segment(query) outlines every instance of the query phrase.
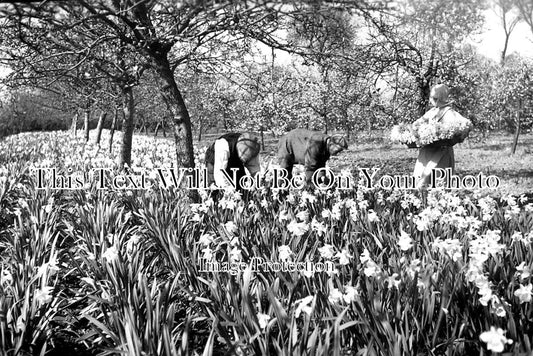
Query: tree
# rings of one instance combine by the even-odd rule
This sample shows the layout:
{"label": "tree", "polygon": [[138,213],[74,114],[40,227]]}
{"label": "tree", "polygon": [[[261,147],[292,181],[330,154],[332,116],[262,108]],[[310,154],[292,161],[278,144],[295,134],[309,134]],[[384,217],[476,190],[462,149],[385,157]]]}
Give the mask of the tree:
{"label": "tree", "polygon": [[3,36],[8,39],[5,44],[6,61],[13,70],[9,81],[70,94],[64,94],[72,99],[84,114],[84,133],[86,142],[89,136],[89,121],[91,110],[98,108],[103,112],[110,110],[118,95],[121,99],[124,113],[123,134],[118,165],[131,164],[131,148],[133,129],[133,88],[147,65],[136,57],[118,37],[106,32],[106,28],[96,21],[87,20],[89,13],[75,1],[46,4],[12,4],[3,8],[4,17]]}
{"label": "tree", "polygon": [[369,25],[367,46],[369,65],[384,77],[390,76],[395,78],[399,90],[393,89],[398,93],[406,92],[408,96],[417,98],[413,114],[418,116],[424,113],[428,106],[430,87],[449,71],[463,66],[472,59],[463,57],[464,52],[457,50],[458,45],[467,36],[477,29],[482,22],[481,10],[482,0],[457,1],[439,0],[409,0],[400,3],[395,10],[384,16],[377,16],[365,11],[361,12]]}
{"label": "tree", "polygon": [[131,1],[127,0],[105,1],[89,1],[79,0],[80,4],[110,32],[116,35],[148,60],[150,66],[157,75],[156,79],[159,89],[173,120],[174,135],[178,165],[192,167],[194,163],[191,122],[185,101],[174,77],[174,71],[179,65],[206,55],[213,56],[212,49],[207,45],[214,40],[219,44],[229,44],[243,35],[263,37],[268,36],[276,30],[275,25],[276,9],[268,7],[262,2],[255,3],[227,1],[185,1],[177,3],[173,1]]}
{"label": "tree", "polygon": [[515,135],[511,152],[515,152],[520,132],[523,128],[531,126],[533,119],[530,102],[533,98],[533,64],[529,62],[518,59],[510,62],[499,71],[495,71],[495,75],[492,79],[492,85],[493,91],[491,96],[494,103],[491,107],[493,111],[504,119],[509,130],[514,130]]}
{"label": "tree", "polygon": [[3,96],[3,101],[0,106],[0,137],[10,134],[14,134],[25,131],[46,130],[62,130],[68,127],[67,121],[69,117],[68,111],[62,106],[58,96],[48,91],[36,90],[30,90],[21,88],[11,90],[11,91]]}
{"label": "tree", "polygon": [[[41,2],[37,5],[22,5],[12,6],[10,13],[15,13],[23,24],[28,18],[39,18],[39,26],[50,27],[54,29],[67,28],[73,29],[88,23],[95,26],[105,34],[89,44],[86,52],[91,52],[101,44],[110,41],[119,41],[136,53],[144,56],[150,67],[156,74],[157,85],[168,108],[173,124],[178,165],[190,166],[194,164],[192,141],[191,121],[183,96],[174,77],[174,72],[180,65],[193,61],[199,61],[223,55],[225,48],[232,48],[237,43],[243,46],[250,46],[252,38],[271,46],[297,52],[305,52],[279,36],[279,31],[287,28],[288,19],[299,13],[334,7],[356,7],[367,6],[361,1],[348,2],[338,1],[270,1],[266,0],[244,1],[216,0],[195,1],[147,0],[96,0],[92,1],[76,0],[68,3]],[[44,22],[40,14],[43,10],[57,15]],[[126,98],[131,96],[125,93]]]}
{"label": "tree", "polygon": [[520,14],[513,14],[515,8],[514,4],[515,0],[495,0],[495,11],[501,21],[505,36],[504,41],[504,46],[502,50],[501,57],[501,64],[504,65],[508,47],[510,37],[516,26],[520,20]]}
{"label": "tree", "polygon": [[[335,116],[339,111],[337,106],[341,105],[343,94],[350,92],[349,85],[339,88],[339,84],[350,84],[347,80],[341,80],[344,76],[351,78],[358,74],[364,76],[364,65],[354,44],[355,33],[356,29],[353,23],[353,15],[344,11],[330,11],[327,15],[322,15],[318,12],[300,15],[295,21],[290,36],[293,41],[304,47],[309,48],[311,53],[306,59],[308,81],[305,89],[309,98],[306,105],[321,119],[321,126],[326,133],[331,129],[336,120]],[[309,121],[305,125],[309,127]]]}
{"label": "tree", "polygon": [[532,33],[533,33],[533,3],[529,0],[514,0],[515,4],[518,9],[519,10],[521,19],[528,25]]}

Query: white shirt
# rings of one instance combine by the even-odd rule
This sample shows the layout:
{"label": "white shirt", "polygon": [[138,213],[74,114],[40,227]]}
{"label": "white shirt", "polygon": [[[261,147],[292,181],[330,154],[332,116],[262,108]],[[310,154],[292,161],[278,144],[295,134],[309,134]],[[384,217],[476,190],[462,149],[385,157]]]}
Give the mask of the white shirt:
{"label": "white shirt", "polygon": [[[215,155],[214,160],[214,176],[215,184],[220,188],[228,188],[232,187],[230,182],[222,172],[224,170],[227,168],[230,155],[229,144],[225,139],[219,139],[215,141],[214,148]],[[260,170],[259,154],[244,165],[248,172],[252,177],[256,175]]]}

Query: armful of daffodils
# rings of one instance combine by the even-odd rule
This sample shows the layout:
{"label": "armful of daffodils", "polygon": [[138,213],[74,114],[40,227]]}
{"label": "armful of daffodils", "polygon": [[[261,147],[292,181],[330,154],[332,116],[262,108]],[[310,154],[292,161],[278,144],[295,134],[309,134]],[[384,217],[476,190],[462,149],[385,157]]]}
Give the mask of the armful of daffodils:
{"label": "armful of daffodils", "polygon": [[405,123],[393,126],[390,137],[391,141],[407,145],[410,148],[415,148],[428,146],[431,147],[439,147],[452,146],[463,141],[467,138],[472,127],[472,123],[466,118],[454,111],[447,113],[446,120],[436,121],[426,115],[411,124]]}

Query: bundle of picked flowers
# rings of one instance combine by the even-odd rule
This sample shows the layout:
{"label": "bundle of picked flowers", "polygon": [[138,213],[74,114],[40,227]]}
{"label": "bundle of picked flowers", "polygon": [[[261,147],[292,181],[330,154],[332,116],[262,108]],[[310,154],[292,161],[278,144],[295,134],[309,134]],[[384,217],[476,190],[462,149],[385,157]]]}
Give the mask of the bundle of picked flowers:
{"label": "bundle of picked flowers", "polygon": [[419,147],[431,145],[435,147],[444,146],[451,146],[463,141],[467,137],[472,125],[470,121],[454,111],[447,113],[445,120],[435,121],[432,115],[425,115],[411,124],[402,123],[393,127],[390,137],[392,141],[408,145],[410,147]]}
{"label": "bundle of picked flowers", "polygon": [[390,137],[392,141],[404,144],[415,144],[417,139],[417,134],[413,128],[411,124],[401,123],[402,124],[395,125],[392,129]]}

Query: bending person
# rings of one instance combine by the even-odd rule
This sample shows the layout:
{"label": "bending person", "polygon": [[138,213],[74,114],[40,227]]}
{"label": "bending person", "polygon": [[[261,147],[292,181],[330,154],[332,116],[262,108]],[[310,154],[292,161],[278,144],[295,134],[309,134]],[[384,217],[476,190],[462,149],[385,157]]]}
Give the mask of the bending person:
{"label": "bending person", "polygon": [[[257,139],[246,133],[228,133],[219,137],[206,151],[205,158],[208,174],[208,182],[210,186],[213,182],[220,189],[226,189],[234,187],[232,183],[235,183],[237,190],[242,191],[242,187],[239,180],[247,174],[246,168],[251,176],[255,177],[260,170],[259,154],[260,150],[260,145]],[[235,176],[235,182],[232,181]],[[234,170],[236,172],[234,177]]]}
{"label": "bending person", "polygon": [[[278,156],[280,167],[288,170],[288,179],[292,179],[292,172],[294,164],[301,164],[305,166],[306,184],[311,183],[313,175],[318,169],[325,167],[326,163],[330,157],[337,154],[348,147],[345,137],[338,135],[331,136],[320,132],[303,129],[294,129],[281,138],[278,145]],[[316,178],[321,179],[321,177]]]}

